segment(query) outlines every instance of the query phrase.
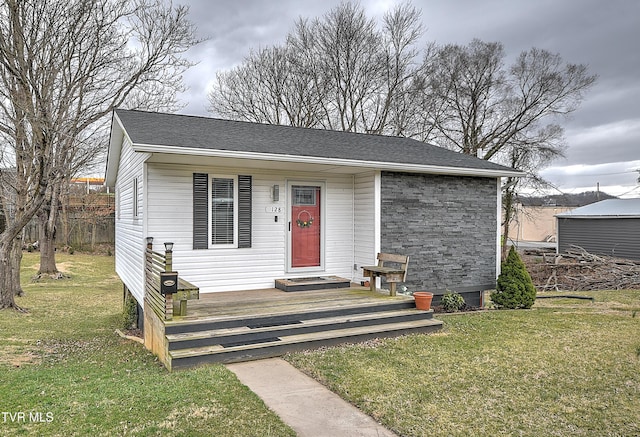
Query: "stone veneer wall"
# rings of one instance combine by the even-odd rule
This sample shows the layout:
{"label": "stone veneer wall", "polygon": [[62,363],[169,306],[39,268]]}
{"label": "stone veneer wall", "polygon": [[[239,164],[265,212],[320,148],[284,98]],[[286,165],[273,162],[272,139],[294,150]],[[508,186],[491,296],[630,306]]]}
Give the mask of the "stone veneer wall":
{"label": "stone veneer wall", "polygon": [[[381,182],[381,252],[408,254],[410,259],[406,286],[412,291],[431,291],[440,296],[448,290],[461,292],[469,305],[481,305],[481,291],[495,288],[496,273],[496,248],[497,214],[496,178],[466,177],[383,172]],[[434,295],[434,304],[438,303],[439,297]]]}

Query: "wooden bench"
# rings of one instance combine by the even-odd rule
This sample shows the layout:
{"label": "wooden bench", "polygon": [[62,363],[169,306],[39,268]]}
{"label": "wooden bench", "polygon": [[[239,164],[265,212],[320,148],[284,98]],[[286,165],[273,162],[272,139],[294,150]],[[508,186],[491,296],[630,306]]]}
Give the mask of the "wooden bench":
{"label": "wooden bench", "polygon": [[[396,282],[404,282],[406,279],[409,256],[384,253],[377,254],[378,266],[363,266],[363,275],[370,277],[370,285],[371,291],[375,291],[376,277],[385,277],[386,281],[390,284],[390,296],[396,296]],[[391,267],[388,263],[392,263]]]}
{"label": "wooden bench", "polygon": [[173,294],[174,306],[174,315],[186,316],[187,310],[187,300],[192,300],[199,299],[199,288],[185,280],[179,277],[178,282],[178,292]]}

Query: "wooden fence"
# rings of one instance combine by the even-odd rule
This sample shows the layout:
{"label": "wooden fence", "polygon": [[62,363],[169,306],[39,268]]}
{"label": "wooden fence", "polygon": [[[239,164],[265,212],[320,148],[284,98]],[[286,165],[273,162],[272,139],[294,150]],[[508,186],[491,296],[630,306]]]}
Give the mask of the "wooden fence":
{"label": "wooden fence", "polygon": [[[59,218],[56,228],[61,231],[56,233],[56,244],[60,247],[67,244],[77,249],[90,248],[96,244],[109,244],[113,245],[115,242],[115,216],[109,216],[101,217],[99,221],[92,223],[80,217],[70,217],[68,221],[68,235],[65,239],[61,220]],[[32,220],[24,227],[24,241],[26,245],[38,241],[39,237],[38,231],[39,226],[36,220]]]}

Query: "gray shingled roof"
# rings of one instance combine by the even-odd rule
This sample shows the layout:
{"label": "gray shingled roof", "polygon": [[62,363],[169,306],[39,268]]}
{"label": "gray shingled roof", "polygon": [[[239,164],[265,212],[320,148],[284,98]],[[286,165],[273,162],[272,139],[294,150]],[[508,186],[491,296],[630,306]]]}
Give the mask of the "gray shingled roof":
{"label": "gray shingled roof", "polygon": [[117,109],[116,113],[133,143],[139,145],[170,146],[180,148],[220,150],[293,156],[344,159],[344,160],[451,167],[513,173],[513,169],[467,155],[455,152],[430,144],[407,138],[285,126],[254,123],[193,116],[127,110]]}
{"label": "gray shingled roof", "polygon": [[563,218],[636,218],[640,217],[640,198],[633,198],[631,199],[609,199],[597,202],[556,215],[556,217]]}

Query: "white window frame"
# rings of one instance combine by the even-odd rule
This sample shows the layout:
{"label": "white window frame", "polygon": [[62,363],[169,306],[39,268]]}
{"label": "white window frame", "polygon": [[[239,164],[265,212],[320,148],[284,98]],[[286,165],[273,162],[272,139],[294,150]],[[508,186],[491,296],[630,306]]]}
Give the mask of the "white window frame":
{"label": "white window frame", "polygon": [[[208,245],[210,249],[217,249],[238,248],[238,179],[238,175],[218,174],[209,174],[208,183]],[[212,241],[213,236],[212,221],[213,212],[212,197],[212,187],[213,179],[229,179],[233,180],[233,244],[213,244]]]}

